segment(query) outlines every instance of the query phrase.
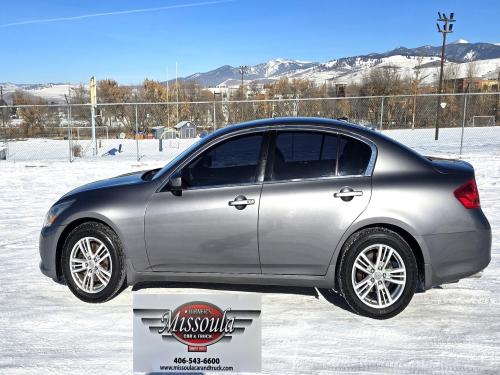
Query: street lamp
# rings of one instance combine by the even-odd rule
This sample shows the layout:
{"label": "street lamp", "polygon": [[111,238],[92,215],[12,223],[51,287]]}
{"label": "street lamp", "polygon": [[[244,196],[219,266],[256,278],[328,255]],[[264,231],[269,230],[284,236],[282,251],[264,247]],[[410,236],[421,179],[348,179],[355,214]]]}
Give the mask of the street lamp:
{"label": "street lamp", "polygon": [[245,65],[240,65],[239,68],[239,72],[241,76],[241,91],[243,96],[244,88],[243,90],[244,74],[245,74],[249,71],[248,70],[249,67]]}
{"label": "street lamp", "polygon": [[[442,84],[444,65],[445,56],[446,40],[446,35],[453,32],[453,24],[455,21],[453,11],[448,18],[445,13],[438,12],[437,27],[439,33],[441,33],[443,38],[441,55],[440,72],[438,88],[438,94],[440,94],[442,93]],[[437,105],[437,115],[435,133],[435,140],[438,140],[439,135],[440,111],[440,103],[441,99],[440,95],[438,95]]]}

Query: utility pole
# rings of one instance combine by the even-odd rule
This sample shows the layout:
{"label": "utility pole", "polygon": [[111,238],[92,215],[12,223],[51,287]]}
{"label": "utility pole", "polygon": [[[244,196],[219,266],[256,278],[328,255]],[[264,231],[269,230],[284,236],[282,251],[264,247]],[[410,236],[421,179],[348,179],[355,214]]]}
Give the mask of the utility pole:
{"label": "utility pole", "polygon": [[166,66],[166,84],[167,96],[166,100],[167,104],[167,128],[168,130],[170,126],[169,125],[169,79],[168,70],[168,66]]}
{"label": "utility pole", "polygon": [[179,95],[178,78],[178,64],[176,61],[176,93],[177,109],[176,107],[177,113],[177,124],[180,120],[179,119]]}
{"label": "utility pole", "polygon": [[[454,13],[450,13],[450,17],[448,18],[445,13],[442,14],[438,11],[437,28],[439,33],[441,33],[443,38],[441,56],[440,71],[438,89],[438,94],[442,94],[442,84],[444,65],[445,57],[446,39],[446,35],[453,32],[453,22],[455,22]],[[442,96],[438,95],[437,102],[437,113],[435,133],[435,140],[438,140],[439,136],[439,129],[441,113],[441,97]],[[440,21],[443,24],[441,29]]]}
{"label": "utility pole", "polygon": [[240,65],[239,67],[239,71],[241,76],[241,91],[243,97],[244,89],[244,74],[248,72],[248,66],[244,65]]}

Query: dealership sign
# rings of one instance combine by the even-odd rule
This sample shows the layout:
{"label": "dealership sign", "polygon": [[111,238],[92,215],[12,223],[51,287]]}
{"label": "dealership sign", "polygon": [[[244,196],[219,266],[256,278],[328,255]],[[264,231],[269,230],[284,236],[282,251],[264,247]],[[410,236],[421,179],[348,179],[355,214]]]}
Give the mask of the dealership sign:
{"label": "dealership sign", "polygon": [[261,305],[260,296],[251,294],[189,294],[185,295],[171,294],[145,294],[135,293],[133,297],[134,313],[133,318],[134,340],[134,372],[190,372],[223,371],[255,372],[260,371],[261,359]]}

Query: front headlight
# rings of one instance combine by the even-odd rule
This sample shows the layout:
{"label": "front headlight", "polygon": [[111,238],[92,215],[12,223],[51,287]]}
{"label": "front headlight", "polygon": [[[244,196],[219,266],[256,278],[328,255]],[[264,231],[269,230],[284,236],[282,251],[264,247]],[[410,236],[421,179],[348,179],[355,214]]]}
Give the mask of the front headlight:
{"label": "front headlight", "polygon": [[51,207],[49,211],[47,212],[44,223],[44,227],[47,227],[52,225],[60,214],[74,202],[74,200],[70,200],[72,201],[68,201],[61,203],[57,204]]}

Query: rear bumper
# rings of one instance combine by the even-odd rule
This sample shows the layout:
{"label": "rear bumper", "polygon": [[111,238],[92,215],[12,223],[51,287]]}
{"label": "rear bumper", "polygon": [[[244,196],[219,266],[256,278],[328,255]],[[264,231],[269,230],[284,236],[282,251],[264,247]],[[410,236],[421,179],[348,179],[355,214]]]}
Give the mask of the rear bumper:
{"label": "rear bumper", "polygon": [[42,228],[39,239],[39,251],[41,260],[39,266],[42,273],[46,276],[51,278],[55,281],[60,282],[57,272],[57,246],[58,240],[63,231],[66,226],[52,226]]}
{"label": "rear bumper", "polygon": [[490,229],[479,230],[466,232],[442,234],[438,234],[423,236],[422,238],[426,245],[429,255],[429,260],[425,266],[426,270],[426,276],[425,285],[426,289],[446,283],[457,281],[464,278],[472,276],[486,268],[490,262],[491,258],[491,251],[492,237]]}

